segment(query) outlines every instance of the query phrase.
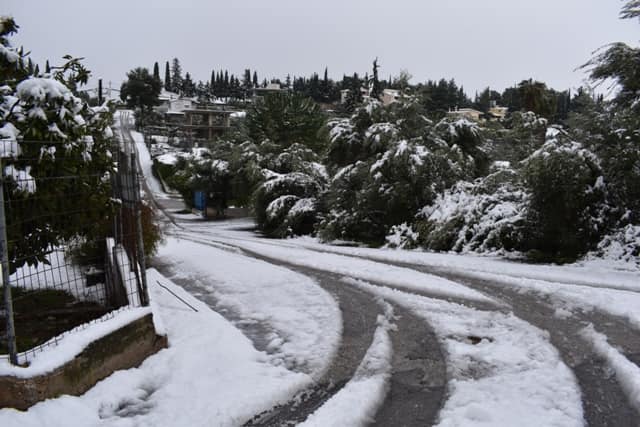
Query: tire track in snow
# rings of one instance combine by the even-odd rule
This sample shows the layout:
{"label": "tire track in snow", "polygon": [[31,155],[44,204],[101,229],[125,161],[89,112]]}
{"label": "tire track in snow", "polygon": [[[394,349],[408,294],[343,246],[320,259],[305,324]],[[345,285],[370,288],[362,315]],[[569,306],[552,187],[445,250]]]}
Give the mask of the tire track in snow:
{"label": "tire track in snow", "polygon": [[517,317],[549,333],[551,342],[560,353],[563,360],[575,374],[582,393],[584,416],[588,425],[602,427],[609,426],[614,427],[637,426],[637,413],[629,403],[628,398],[604,359],[597,354],[581,336],[580,331],[590,324],[594,324],[598,330],[605,333],[613,345],[626,349],[625,354],[637,361],[640,353],[640,338],[624,321],[598,312],[575,312],[569,317],[559,319],[556,315],[556,310],[551,303],[527,293],[520,292],[509,287],[497,285],[489,281],[465,276],[464,274],[447,272],[441,269],[413,266],[402,263],[396,264],[441,276],[481,291],[507,303]]}
{"label": "tire track in snow", "polygon": [[[333,295],[339,303],[343,318],[343,340],[326,378],[313,389],[302,392],[287,403],[255,417],[245,426],[290,426],[303,421],[343,387],[353,376],[371,344],[376,326],[376,318],[380,310],[375,297],[366,292],[342,283],[344,275],[332,273],[288,263],[223,242],[198,239],[181,234],[183,239],[218,248],[222,245],[229,249],[234,247],[248,256],[286,268],[314,279],[322,287]],[[414,427],[434,424],[444,400],[446,389],[446,368],[439,341],[428,324],[407,310],[393,305],[397,318],[395,322],[398,330],[391,333],[394,351],[389,392],[378,412],[373,425],[384,427],[392,425]]]}

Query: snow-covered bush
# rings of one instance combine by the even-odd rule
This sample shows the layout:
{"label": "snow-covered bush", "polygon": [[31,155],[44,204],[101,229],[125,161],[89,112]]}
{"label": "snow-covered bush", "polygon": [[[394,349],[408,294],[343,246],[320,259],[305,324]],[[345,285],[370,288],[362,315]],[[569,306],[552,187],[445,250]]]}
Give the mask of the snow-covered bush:
{"label": "snow-covered bush", "polygon": [[258,187],[253,197],[256,221],[260,229],[267,235],[277,237],[312,233],[316,216],[315,199],[322,189],[323,185],[315,177],[299,172],[294,172],[286,174],[277,174],[272,172],[271,176]]}
{"label": "snow-covered bush", "polygon": [[609,261],[617,261],[629,264],[635,268],[640,268],[640,225],[632,225],[630,224],[622,228],[615,230],[606,236],[598,243],[597,247],[594,251],[590,252],[587,258],[596,259],[603,259]]}
{"label": "snow-covered bush", "polygon": [[392,226],[389,232],[385,238],[386,243],[386,247],[402,249],[408,249],[415,248],[418,242],[419,234],[418,232],[414,230],[413,226],[406,223]]}
{"label": "snow-covered bush", "polygon": [[494,252],[503,249],[508,251],[516,249],[521,239],[521,232],[524,221],[527,195],[517,184],[517,175],[512,169],[498,171],[472,183],[461,181],[438,197],[433,204],[422,209],[418,216],[417,229],[419,233],[418,241],[424,247],[435,250],[456,251]]}

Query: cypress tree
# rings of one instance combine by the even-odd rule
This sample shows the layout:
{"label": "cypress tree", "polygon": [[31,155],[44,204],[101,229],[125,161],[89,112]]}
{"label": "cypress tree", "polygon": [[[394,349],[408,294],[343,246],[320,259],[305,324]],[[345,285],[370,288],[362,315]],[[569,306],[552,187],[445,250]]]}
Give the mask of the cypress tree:
{"label": "cypress tree", "polygon": [[256,71],[254,69],[253,78],[253,85],[254,87],[258,87],[258,76]]}
{"label": "cypress tree", "polygon": [[48,60],[46,60],[45,69],[45,73],[47,73],[47,74],[51,72],[51,70],[50,65]]}
{"label": "cypress tree", "polygon": [[379,98],[381,94],[381,89],[378,74],[378,69],[379,67],[377,62],[379,58],[376,58],[373,62],[373,74],[371,88],[370,96],[375,99]]}
{"label": "cypress tree", "polygon": [[171,85],[170,71],[169,62],[167,61],[166,60],[165,69],[164,86],[167,91],[171,91],[172,88]]}
{"label": "cypress tree", "polygon": [[244,89],[250,89],[251,87],[251,74],[250,69],[245,69],[244,74],[242,85],[243,85]]}
{"label": "cypress tree", "polygon": [[160,81],[159,67],[158,62],[156,62],[154,63],[153,72],[153,78],[159,81]]}

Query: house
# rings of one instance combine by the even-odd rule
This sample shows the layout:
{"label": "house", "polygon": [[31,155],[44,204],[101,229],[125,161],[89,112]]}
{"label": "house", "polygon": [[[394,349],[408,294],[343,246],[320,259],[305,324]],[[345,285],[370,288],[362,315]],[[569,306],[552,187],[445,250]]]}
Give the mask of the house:
{"label": "house", "polygon": [[257,87],[253,89],[253,93],[254,97],[263,97],[269,94],[284,93],[288,93],[291,89],[281,87],[280,83],[270,83],[265,87]]}
{"label": "house", "polygon": [[159,125],[153,127],[153,135],[164,135],[170,138],[179,137],[188,147],[198,140],[209,141],[222,134],[230,128],[232,115],[239,112],[229,109],[225,104],[201,104],[190,98],[166,97],[161,105],[156,108],[156,112],[163,114],[163,122]]}
{"label": "house", "polygon": [[184,115],[182,123],[178,126],[189,139],[211,140],[220,135],[230,128],[230,117],[234,111],[212,105],[204,105],[193,108],[189,108],[182,111]]}
{"label": "house", "polygon": [[488,113],[491,119],[501,120],[505,118],[508,112],[508,107],[504,107],[500,106],[494,101],[492,101],[489,108]]}
{"label": "house", "polygon": [[160,104],[154,107],[154,111],[162,114],[166,114],[168,112],[180,112],[186,109],[192,108],[196,105],[196,100],[192,98],[186,98],[174,93],[165,91],[163,90],[158,98]]}
{"label": "house", "polygon": [[[363,101],[366,101],[370,99],[369,90],[368,88],[364,87],[360,87],[360,91]],[[342,104],[346,103],[350,89],[344,89],[340,91],[341,98],[340,96],[340,103]]]}
{"label": "house", "polygon": [[384,89],[382,93],[381,100],[382,104],[386,106],[392,103],[397,102],[400,100],[402,95],[400,90],[392,89]]}
{"label": "house", "polygon": [[447,117],[455,119],[463,118],[474,121],[478,122],[482,120],[484,113],[480,111],[470,108],[459,108],[461,109],[456,108],[455,110],[451,110],[447,113]]}

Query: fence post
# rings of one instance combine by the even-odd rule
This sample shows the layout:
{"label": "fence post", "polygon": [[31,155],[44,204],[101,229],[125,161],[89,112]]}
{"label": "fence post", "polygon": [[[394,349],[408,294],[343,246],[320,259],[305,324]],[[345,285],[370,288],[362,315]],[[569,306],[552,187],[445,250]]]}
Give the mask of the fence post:
{"label": "fence post", "polygon": [[140,277],[142,284],[142,293],[140,297],[142,305],[146,306],[149,302],[147,282],[146,271],[146,263],[144,247],[141,211],[140,184],[138,176],[138,171],[137,150],[135,148],[131,150],[131,169],[133,188],[133,206],[135,214],[136,226],[136,240],[137,255],[140,272]]}
{"label": "fence post", "polygon": [[6,314],[6,329],[9,358],[10,362],[14,365],[18,365],[16,342],[13,307],[10,283],[9,284],[10,272],[8,262],[8,247],[5,208],[4,187],[4,175],[1,158],[0,161],[0,255],[1,259],[0,266],[0,280],[3,286],[4,302],[4,306]]}

